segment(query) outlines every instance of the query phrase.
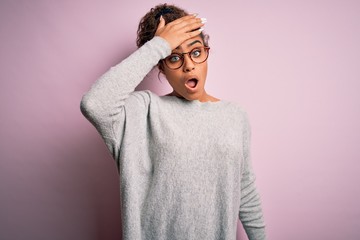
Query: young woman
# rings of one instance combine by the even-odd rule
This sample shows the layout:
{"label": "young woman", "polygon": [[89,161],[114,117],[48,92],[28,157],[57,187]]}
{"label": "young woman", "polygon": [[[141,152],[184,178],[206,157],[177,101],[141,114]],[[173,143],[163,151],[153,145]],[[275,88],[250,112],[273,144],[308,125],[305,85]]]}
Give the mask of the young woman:
{"label": "young woman", "polygon": [[[205,87],[209,49],[206,36],[202,32],[206,19],[190,14],[175,6],[163,4],[157,6],[144,16],[139,25],[137,42],[139,49],[104,74],[100,78],[84,96],[81,102],[81,111],[98,130],[117,163],[121,179],[121,194],[123,233],[123,239],[157,239],[193,239],[200,240],[236,239],[237,219],[240,218],[250,240],[257,239],[265,239],[265,230],[260,199],[255,186],[255,177],[251,165],[249,149],[250,139],[250,130],[246,113],[235,104],[214,97],[206,92]],[[174,90],[165,96],[159,96],[149,91],[134,91],[136,87],[154,66],[158,66],[160,72],[164,74]]]}

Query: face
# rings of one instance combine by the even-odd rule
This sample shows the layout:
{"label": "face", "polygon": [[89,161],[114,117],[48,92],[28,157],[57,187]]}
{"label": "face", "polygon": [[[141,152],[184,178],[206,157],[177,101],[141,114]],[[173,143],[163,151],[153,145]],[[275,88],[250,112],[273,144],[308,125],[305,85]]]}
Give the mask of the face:
{"label": "face", "polygon": [[[207,99],[207,94],[204,89],[207,73],[207,61],[201,63],[197,63],[193,62],[188,54],[183,54],[183,64],[180,68],[176,69],[170,69],[163,61],[162,66],[162,72],[166,77],[169,83],[173,87],[173,92],[171,95],[182,97],[188,100],[197,100],[201,101]],[[191,54],[195,60],[199,53],[199,48],[204,46],[202,38],[200,36],[196,36],[196,37],[189,39],[183,43],[178,47],[172,51],[172,54],[177,53],[183,53],[192,52]],[[175,57],[171,59],[176,62],[179,58],[174,55]]]}

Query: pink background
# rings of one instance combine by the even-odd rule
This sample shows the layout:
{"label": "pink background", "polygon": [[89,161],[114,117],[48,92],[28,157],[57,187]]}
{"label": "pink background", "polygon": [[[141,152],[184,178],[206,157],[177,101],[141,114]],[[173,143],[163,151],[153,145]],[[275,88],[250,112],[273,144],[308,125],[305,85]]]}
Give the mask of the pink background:
{"label": "pink background", "polygon": [[[269,240],[336,239],[360,239],[360,189],[359,185],[360,135],[360,2],[353,0],[332,0],[293,1],[289,0],[229,1],[197,1],[181,0],[179,5],[208,19],[205,31],[210,34],[211,55],[209,59],[208,92],[220,98],[236,102],[247,110],[252,126],[252,153],[258,188],[261,193]],[[9,240],[28,239],[120,239],[119,190],[116,167],[95,129],[80,113],[79,105],[82,95],[101,74],[134,51],[137,25],[140,19],[148,10],[160,2],[139,0],[123,1],[51,1],[47,0],[27,1],[1,0],[0,5],[0,107],[1,111],[0,180],[0,238]],[[159,94],[166,94],[169,90],[166,80],[158,81],[154,73],[154,79],[147,79],[139,89],[149,88]],[[239,226],[238,239],[247,239]]]}

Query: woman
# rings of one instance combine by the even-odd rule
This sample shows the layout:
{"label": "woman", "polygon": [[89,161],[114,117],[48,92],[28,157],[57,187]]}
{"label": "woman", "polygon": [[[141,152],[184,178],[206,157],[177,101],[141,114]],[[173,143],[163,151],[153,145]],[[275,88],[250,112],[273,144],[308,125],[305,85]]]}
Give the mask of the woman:
{"label": "woman", "polygon": [[[239,217],[250,239],[265,239],[265,234],[260,199],[255,187],[255,177],[251,167],[249,152],[250,134],[249,124],[245,112],[236,105],[209,95],[204,89],[207,73],[207,60],[209,49],[206,36],[202,32],[206,19],[191,15],[176,6],[163,4],[157,6],[144,16],[139,26],[137,43],[140,48],[127,58],[104,74],[83,97],[81,104],[81,111],[98,130],[117,163],[121,179],[121,191],[123,239],[236,239],[237,220]],[[159,96],[149,91],[135,91],[135,87],[139,84],[151,69],[157,65],[174,90],[165,96]]]}

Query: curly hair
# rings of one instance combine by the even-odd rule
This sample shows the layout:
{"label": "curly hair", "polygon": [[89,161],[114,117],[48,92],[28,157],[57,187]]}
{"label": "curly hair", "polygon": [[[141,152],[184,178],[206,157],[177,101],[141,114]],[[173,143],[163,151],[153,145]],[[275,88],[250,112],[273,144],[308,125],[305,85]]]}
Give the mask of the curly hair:
{"label": "curly hair", "polygon": [[[137,34],[137,39],[136,43],[139,48],[154,37],[160,20],[160,16],[164,16],[163,17],[166,23],[169,23],[175,20],[184,16],[189,15],[186,11],[174,5],[170,5],[166,4],[160,4],[151,9],[141,20],[138,27]],[[208,46],[208,42],[209,36],[201,32],[200,35],[203,41],[205,46]]]}

